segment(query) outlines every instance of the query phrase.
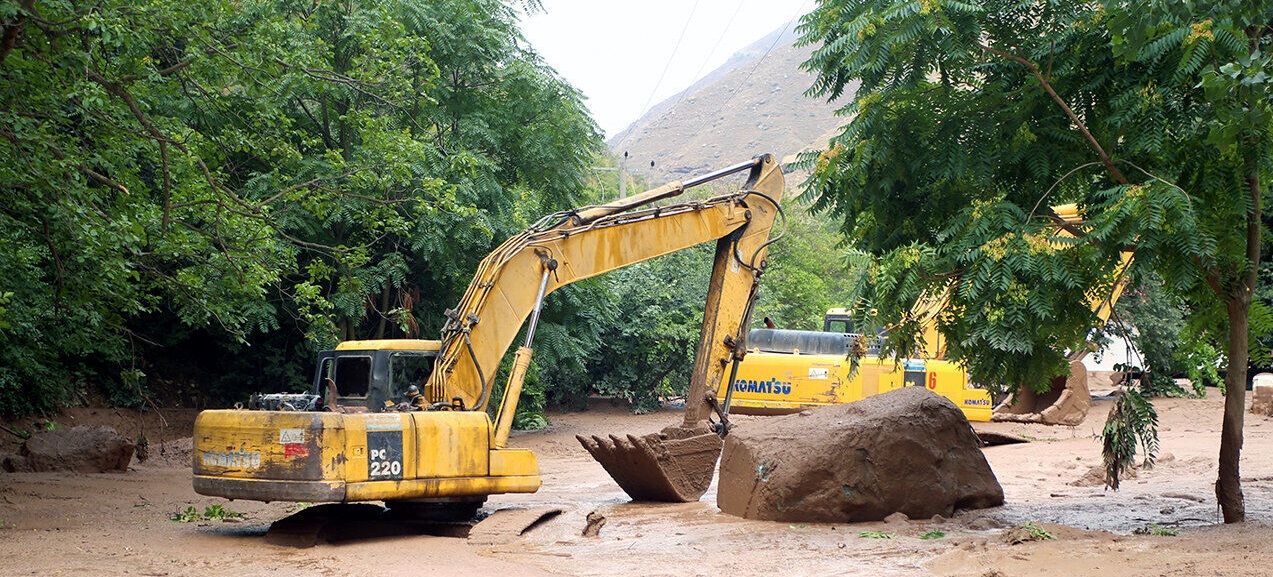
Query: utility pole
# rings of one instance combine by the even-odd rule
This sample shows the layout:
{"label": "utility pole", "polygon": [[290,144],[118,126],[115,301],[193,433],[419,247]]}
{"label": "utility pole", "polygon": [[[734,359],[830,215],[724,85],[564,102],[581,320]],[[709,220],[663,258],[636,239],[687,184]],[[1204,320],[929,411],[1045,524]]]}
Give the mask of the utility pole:
{"label": "utility pole", "polygon": [[627,151],[624,151],[623,155],[620,159],[618,174],[619,194],[620,199],[627,197],[626,169],[626,162],[629,155]]}
{"label": "utility pole", "polygon": [[[618,199],[624,199],[627,195],[627,181],[626,162],[629,156],[628,152],[625,151],[619,159],[619,164],[617,168],[613,167],[593,166],[592,169],[599,172],[609,172],[613,171],[617,173],[619,189]],[[651,168],[655,164],[651,161]]]}

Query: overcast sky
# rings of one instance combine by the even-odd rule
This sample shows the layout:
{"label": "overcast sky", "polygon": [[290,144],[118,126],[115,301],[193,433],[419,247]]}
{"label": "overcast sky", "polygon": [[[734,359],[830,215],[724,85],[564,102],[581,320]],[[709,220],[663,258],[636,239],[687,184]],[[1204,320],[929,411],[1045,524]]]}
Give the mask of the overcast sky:
{"label": "overcast sky", "polygon": [[608,138],[619,132],[651,106],[680,91],[724,62],[730,55],[814,7],[814,0],[543,0],[545,11],[523,18],[522,31],[548,64],[586,95],[588,106]]}

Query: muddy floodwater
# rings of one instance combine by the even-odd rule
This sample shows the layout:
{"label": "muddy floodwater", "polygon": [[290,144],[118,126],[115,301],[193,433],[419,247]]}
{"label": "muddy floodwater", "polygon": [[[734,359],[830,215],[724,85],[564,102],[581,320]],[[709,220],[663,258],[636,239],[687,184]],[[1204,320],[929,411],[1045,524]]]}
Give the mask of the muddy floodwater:
{"label": "muddy floodwater", "polygon": [[[1110,402],[1098,402],[1085,422],[1076,427],[979,423],[978,428],[1025,437],[1030,443],[989,447],[984,451],[1005,492],[1006,506],[958,514],[953,518],[854,524],[777,523],[745,520],[720,513],[715,504],[715,482],[701,502],[685,504],[633,504],[576,442],[574,434],[649,433],[680,420],[676,411],[637,416],[604,405],[582,413],[553,415],[549,430],[517,434],[511,444],[536,450],[545,484],[537,494],[491,497],[486,510],[553,506],[564,511],[520,536],[492,542],[422,535],[358,536],[306,548],[272,545],[263,538],[271,523],[296,511],[296,504],[231,502],[194,495],[182,457],[159,456],[122,474],[0,473],[0,576],[246,576],[581,575],[624,577],[714,575],[945,575],[1041,577],[1071,575],[1273,575],[1273,420],[1248,414],[1242,468],[1249,523],[1222,527],[1212,491],[1223,401],[1214,391],[1207,400],[1167,399],[1159,401],[1161,453],[1156,467],[1140,470],[1115,493],[1100,482],[1100,431]],[[247,516],[238,522],[178,522],[169,519],[175,511],[218,503]],[[1010,545],[1011,529],[1030,522],[1053,538]],[[72,419],[127,426],[128,418],[80,411]],[[599,528],[595,536],[582,536],[590,514]],[[763,417],[737,417],[738,428]],[[170,418],[176,430],[189,418]],[[1158,534],[1134,534],[1154,525]]]}

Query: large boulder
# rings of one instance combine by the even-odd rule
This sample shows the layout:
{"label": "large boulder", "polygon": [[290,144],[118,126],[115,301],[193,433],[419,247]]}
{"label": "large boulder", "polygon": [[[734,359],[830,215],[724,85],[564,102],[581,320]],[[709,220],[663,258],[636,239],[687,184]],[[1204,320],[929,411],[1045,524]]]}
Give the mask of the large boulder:
{"label": "large boulder", "polygon": [[82,473],[123,472],[127,470],[135,448],[134,442],[120,435],[111,427],[77,426],[72,428],[40,432],[23,442],[19,455],[6,457],[0,464],[6,471],[73,471]]}
{"label": "large boulder", "polygon": [[829,406],[796,414],[759,420],[733,430],[725,440],[718,491],[718,506],[726,513],[753,519],[784,521],[840,522],[875,521],[899,512],[913,519],[952,515],[955,509],[973,509],[1002,505],[1004,493],[980,449],[978,438],[960,410],[950,401],[921,387],[907,387],[848,404]]}

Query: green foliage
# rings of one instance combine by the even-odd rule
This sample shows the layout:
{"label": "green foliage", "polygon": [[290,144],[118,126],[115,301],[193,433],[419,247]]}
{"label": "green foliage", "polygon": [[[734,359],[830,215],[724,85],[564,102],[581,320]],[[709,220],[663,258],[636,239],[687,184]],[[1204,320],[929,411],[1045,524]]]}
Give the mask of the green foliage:
{"label": "green foliage", "polygon": [[131,407],[149,394],[134,370],[147,372],[150,382],[176,377],[200,381],[196,403],[237,398],[250,388],[292,388],[317,349],[346,338],[413,336],[437,331],[443,310],[459,298],[480,256],[540,214],[585,202],[579,191],[601,139],[577,92],[542,63],[519,36],[516,7],[494,0],[352,1],[306,5],[274,0],[251,3],[147,1],[83,3],[1,3],[5,26],[21,32],[0,54],[0,183],[7,195],[0,217],[0,313],[0,414],[32,413],[87,399],[97,383],[108,400]]}
{"label": "green foliage", "polygon": [[1205,395],[1205,386],[1222,384],[1215,361],[1222,356],[1216,345],[1218,338],[1204,322],[1210,319],[1200,315],[1189,316],[1186,303],[1183,298],[1166,290],[1163,282],[1151,272],[1142,276],[1137,283],[1128,289],[1116,306],[1116,317],[1127,321],[1136,329],[1125,335],[1141,353],[1154,381],[1151,386],[1169,390],[1167,383],[1177,374],[1192,380],[1194,395]]}
{"label": "green foliage", "polygon": [[225,522],[234,521],[246,518],[245,514],[226,508],[220,504],[213,504],[205,507],[201,513],[195,506],[189,506],[184,509],[173,512],[169,517],[170,521],[185,523],[204,521],[218,521]]}
{"label": "green foliage", "polygon": [[[62,405],[100,401],[132,408],[163,401],[203,407],[237,401],[253,390],[304,389],[315,351],[344,339],[431,336],[440,329],[444,310],[458,301],[482,255],[544,214],[614,196],[613,186],[596,182],[591,171],[603,144],[579,94],[532,52],[518,30],[518,12],[539,10],[539,3],[490,0],[343,1],[318,3],[143,0],[88,3],[0,1],[0,19],[14,41],[0,47],[0,268],[0,415],[50,412]],[[517,425],[542,426],[545,405],[574,405],[593,392],[623,396],[645,411],[686,383],[701,315],[707,266],[702,251],[563,289],[547,301]],[[809,326],[838,292],[831,236],[819,220],[795,215],[791,249],[776,247],[766,311],[790,326]]]}
{"label": "green foliage", "polygon": [[[947,312],[937,323],[953,358],[966,364],[972,379],[1000,392],[1027,386],[1041,388],[1066,370],[1066,357],[1105,324],[1088,306],[1109,296],[1117,282],[1120,250],[1135,247],[1131,278],[1161,278],[1164,293],[1184,306],[1185,352],[1158,360],[1192,364],[1195,377],[1210,376],[1208,352],[1240,350],[1226,338],[1227,325],[1239,319],[1251,320],[1249,337],[1260,344],[1270,327],[1262,300],[1248,305],[1258,291],[1261,203],[1267,204],[1273,110],[1273,66],[1266,31],[1273,5],[1231,2],[1082,2],[826,0],[800,22],[801,41],[815,47],[804,67],[818,75],[811,94],[835,98],[857,84],[851,103],[841,110],[848,121],[826,150],[802,155],[802,163],[814,170],[804,186],[816,197],[815,208],[838,215],[855,248],[873,253],[861,291],[864,326],[893,326],[885,352],[908,355],[920,338],[919,323],[908,313],[918,301],[947,298]],[[1128,444],[1143,436],[1118,427],[1147,425],[1150,420],[1125,416],[1116,420],[1116,458],[1129,458]],[[1048,206],[1077,202],[1085,221],[1081,226],[1063,224]],[[1245,373],[1246,355],[1229,361],[1229,376]],[[1125,406],[1143,418],[1143,406]]]}
{"label": "green foliage", "polygon": [[184,523],[197,522],[202,520],[202,516],[198,510],[193,506],[188,506],[187,508],[172,513],[169,517],[171,521]]}
{"label": "green foliage", "polygon": [[588,359],[585,373],[579,375],[590,379],[592,390],[600,394],[625,398],[638,413],[657,409],[660,399],[684,393],[689,380],[700,332],[712,257],[712,246],[703,246],[675,253],[611,273],[611,304],[615,307],[613,320],[604,326],[599,340],[602,345]]}
{"label": "green foliage", "polygon": [[859,538],[876,539],[893,539],[896,535],[892,533],[880,531],[863,531],[858,534]]}
{"label": "green foliage", "polygon": [[611,288],[616,279],[609,276],[586,280],[554,292],[546,301],[535,339],[535,357],[530,366],[515,425],[518,429],[540,429],[548,426],[543,411],[550,405],[579,408],[593,390],[593,383],[588,374],[590,359],[602,354],[604,334],[617,323],[616,315],[621,303],[615,301]]}
{"label": "green foliage", "polygon": [[1119,489],[1121,477],[1135,467],[1135,460],[1138,454],[1143,454],[1143,466],[1152,468],[1159,445],[1157,430],[1158,419],[1156,411],[1146,395],[1137,386],[1127,386],[1122,389],[1107,417],[1102,436],[1106,486],[1115,490]]}
{"label": "green foliage", "polygon": [[1151,523],[1150,525],[1138,528],[1133,531],[1133,534],[1140,535],[1149,535],[1163,537],[1174,537],[1179,535],[1179,530],[1175,528],[1161,526],[1155,523]]}
{"label": "green foliage", "polygon": [[919,535],[920,540],[932,540],[944,538],[947,534],[945,532],[938,530],[930,530]]}
{"label": "green foliage", "polygon": [[1027,542],[1052,540],[1056,539],[1052,534],[1032,521],[1009,530],[1005,535],[1005,539],[1012,545]]}
{"label": "green foliage", "polygon": [[851,290],[860,271],[853,268],[841,255],[841,251],[837,250],[840,236],[825,216],[812,213],[798,198],[784,201],[785,227],[776,226],[773,235],[783,234],[782,238],[771,246],[767,259],[769,265],[762,278],[760,292],[753,318],[753,326],[761,326],[763,318],[770,317],[780,329],[822,330],[824,313],[830,308],[845,306],[851,297]]}
{"label": "green foliage", "polygon": [[246,518],[245,514],[231,510],[219,504],[213,504],[206,507],[202,514],[203,520],[222,521],[241,519]]}

